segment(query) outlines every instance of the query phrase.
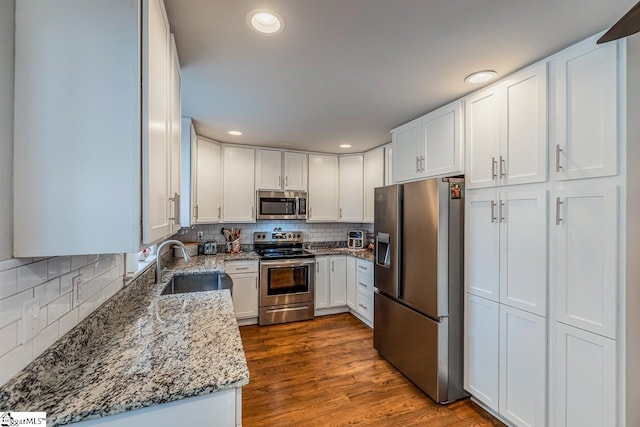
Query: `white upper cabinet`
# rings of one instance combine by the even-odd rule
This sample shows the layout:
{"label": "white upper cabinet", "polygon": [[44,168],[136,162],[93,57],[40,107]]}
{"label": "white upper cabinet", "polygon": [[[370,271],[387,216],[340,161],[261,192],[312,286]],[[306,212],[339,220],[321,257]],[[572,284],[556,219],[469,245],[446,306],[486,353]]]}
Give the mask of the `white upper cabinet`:
{"label": "white upper cabinet", "polygon": [[256,150],[255,188],[259,190],[281,190],[283,185],[282,170],[282,152],[273,150]]}
{"label": "white upper cabinet", "polygon": [[554,231],[556,248],[555,263],[556,316],[558,321],[615,339],[616,333],[618,274],[618,203],[616,187],[599,187],[591,185],[586,189],[566,189],[556,191],[555,198],[556,207]]}
{"label": "white upper cabinet", "polygon": [[384,186],[384,168],[385,164],[384,153],[384,147],[379,147],[364,154],[364,222],[369,223],[374,223],[374,188]]}
{"label": "white upper cabinet", "polygon": [[556,110],[557,116],[555,137],[556,163],[555,168],[556,178],[561,180],[616,175],[618,170],[619,135],[618,130],[618,43],[610,43],[597,45],[593,37],[561,53],[556,59]]}
{"label": "white upper cabinet", "polygon": [[384,184],[385,186],[393,184],[393,151],[392,144],[390,143],[384,146],[384,157],[385,161],[384,172]]}
{"label": "white upper cabinet", "polygon": [[339,157],[339,220],[342,222],[363,222],[363,170],[364,164],[363,155],[349,155]]}
{"label": "white upper cabinet", "polygon": [[409,181],[420,176],[421,166],[421,161],[424,156],[424,142],[422,134],[422,120],[418,118],[391,131],[392,133],[392,145],[394,153],[393,162],[393,183]]}
{"label": "white upper cabinet", "polygon": [[21,142],[14,147],[14,224],[15,257],[136,252],[142,243],[163,238],[171,233],[169,195],[169,85],[170,57],[169,30],[162,1],[149,0],[134,8],[127,2],[16,2],[14,139]]}
{"label": "white upper cabinet", "polygon": [[308,164],[307,154],[294,152],[284,152],[284,189],[294,191],[307,191],[307,186]]}
{"label": "white upper cabinet", "polygon": [[307,191],[307,177],[308,171],[307,154],[294,152],[285,152],[273,150],[256,150],[256,190],[274,190]]}
{"label": "white upper cabinet", "polygon": [[555,400],[555,426],[562,427],[572,427],[595,426],[602,427],[619,425],[616,421],[617,390],[616,385],[616,341],[572,327],[556,323],[554,390]]}
{"label": "white upper cabinet", "polygon": [[540,63],[512,75],[496,85],[470,96],[466,101],[466,184],[468,189],[495,186],[539,182],[547,180],[547,63]]}
{"label": "white upper cabinet", "polygon": [[463,131],[463,101],[456,101],[391,131],[394,154],[393,160],[394,182],[404,182],[428,177],[452,175],[462,173]]}
{"label": "white upper cabinet", "polygon": [[528,192],[512,191],[497,194],[493,193],[466,196],[465,253],[465,288],[467,292],[543,316],[546,316],[547,275],[547,195],[545,190]]}
{"label": "white upper cabinet", "polygon": [[219,223],[222,219],[222,195],[223,191],[222,186],[223,179],[222,172],[222,149],[220,144],[212,140],[197,136],[192,151],[194,154],[194,162],[192,180],[192,191],[193,197],[191,210],[192,214],[192,224]]}
{"label": "white upper cabinet", "polygon": [[254,178],[255,168],[255,150],[251,148],[243,148],[235,146],[223,146],[223,202],[222,206],[224,222],[255,222],[255,203],[256,199]]}
{"label": "white upper cabinet", "polygon": [[425,146],[425,154],[421,161],[421,174],[425,176],[443,176],[462,173],[463,131],[463,101],[456,101],[424,116],[421,120]]}
{"label": "white upper cabinet", "polygon": [[329,155],[309,154],[309,175],[308,214],[307,221],[311,222],[318,221],[337,221],[339,212],[339,186],[338,157],[334,155]]}
{"label": "white upper cabinet", "polygon": [[172,234],[178,231],[181,227],[181,199],[182,195],[181,188],[181,84],[180,65],[174,38],[171,34],[171,50],[172,54],[171,69],[171,86],[170,118],[169,122],[170,126],[170,186],[169,191],[170,211],[173,217],[170,217],[171,231]]}

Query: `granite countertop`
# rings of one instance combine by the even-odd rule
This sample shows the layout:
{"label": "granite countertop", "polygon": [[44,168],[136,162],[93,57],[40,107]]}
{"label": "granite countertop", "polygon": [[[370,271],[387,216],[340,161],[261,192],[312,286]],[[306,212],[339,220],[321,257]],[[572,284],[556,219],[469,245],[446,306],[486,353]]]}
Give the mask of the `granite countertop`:
{"label": "granite countertop", "polygon": [[61,425],[115,414],[190,397],[246,385],[250,379],[230,293],[226,290],[160,296],[161,290],[174,273],[224,271],[224,260],[257,258],[253,253],[194,257],[191,263],[176,262],[165,272],[163,284],[153,284],[153,269],[145,272],[141,278],[120,291],[0,389],[0,408],[18,411],[47,411],[49,425]]}
{"label": "granite countertop", "polygon": [[374,253],[366,249],[362,249],[338,248],[316,248],[312,247],[308,250],[313,253],[317,256],[330,255],[345,255],[354,257],[368,261],[373,262],[375,261]]}

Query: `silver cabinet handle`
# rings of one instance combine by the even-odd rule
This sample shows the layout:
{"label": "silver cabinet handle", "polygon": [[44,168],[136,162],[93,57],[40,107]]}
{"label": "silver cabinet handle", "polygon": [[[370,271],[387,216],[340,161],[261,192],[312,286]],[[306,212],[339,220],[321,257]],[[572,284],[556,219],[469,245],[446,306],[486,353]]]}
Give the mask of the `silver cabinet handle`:
{"label": "silver cabinet handle", "polygon": [[368,269],[367,267],[363,267],[362,265],[358,265],[358,268],[365,270],[369,270]]}
{"label": "silver cabinet handle", "polygon": [[495,212],[496,202],[492,200],[491,203],[491,223],[494,223],[496,220]]}
{"label": "silver cabinet handle", "polygon": [[421,172],[425,172],[425,156],[421,156]]}
{"label": "silver cabinet handle", "polygon": [[503,209],[505,205],[505,202],[501,200],[500,202],[499,209],[499,222],[501,223],[505,221],[505,218],[503,214]]}
{"label": "silver cabinet handle", "polygon": [[418,156],[416,156],[416,173],[419,173],[420,171],[420,157]]}
{"label": "silver cabinet handle", "polygon": [[251,216],[252,220],[254,218],[254,214],[255,208],[253,205],[251,208]]}
{"label": "silver cabinet handle", "polygon": [[174,203],[174,217],[167,219],[175,221],[174,222],[174,224],[179,224],[180,218],[180,196],[178,193],[174,193],[174,197],[168,199]]}
{"label": "silver cabinet handle", "polygon": [[343,210],[341,207],[339,210],[339,217],[342,218],[343,214],[342,210],[343,212]]}
{"label": "silver cabinet handle", "polygon": [[497,163],[495,157],[493,157],[491,158],[492,166],[492,179],[496,179],[497,177],[496,169]]}
{"label": "silver cabinet handle", "polygon": [[289,186],[288,185],[288,176],[285,176],[285,187]]}
{"label": "silver cabinet handle", "polygon": [[256,275],[255,280],[255,288],[258,289],[258,278]]}
{"label": "silver cabinet handle", "polygon": [[501,178],[505,177],[506,173],[506,160],[502,157],[504,156],[500,155],[500,178]]}
{"label": "silver cabinet handle", "polygon": [[367,306],[366,306],[362,304],[358,304],[358,305],[366,310],[368,309]]}
{"label": "silver cabinet handle", "polygon": [[366,288],[369,287],[367,285],[361,282],[358,282],[358,284]]}
{"label": "silver cabinet handle", "polygon": [[319,263],[316,263],[316,272],[320,273],[319,272]]}
{"label": "silver cabinet handle", "polygon": [[219,206],[218,209],[218,219],[222,218],[221,217],[221,206]]}
{"label": "silver cabinet handle", "polygon": [[331,271],[334,272],[334,261],[332,261],[331,264]]}
{"label": "silver cabinet handle", "polygon": [[312,207],[309,207],[309,220],[312,216]]}
{"label": "silver cabinet handle", "polygon": [[560,222],[564,220],[560,216],[560,212],[561,206],[563,203],[560,197],[556,197],[556,225],[560,225]]}
{"label": "silver cabinet handle", "polygon": [[557,144],[556,147],[555,157],[556,167],[556,173],[559,173],[562,168],[562,167],[560,164],[560,153],[564,151],[561,149],[559,144]]}
{"label": "silver cabinet handle", "polygon": [[243,270],[247,270],[250,268],[248,267],[236,267],[234,270],[238,271]]}
{"label": "silver cabinet handle", "polygon": [[281,177],[279,174],[278,179],[278,187],[281,187]]}
{"label": "silver cabinet handle", "polygon": [[198,205],[195,205],[194,208],[195,211],[194,216],[197,221],[198,217]]}

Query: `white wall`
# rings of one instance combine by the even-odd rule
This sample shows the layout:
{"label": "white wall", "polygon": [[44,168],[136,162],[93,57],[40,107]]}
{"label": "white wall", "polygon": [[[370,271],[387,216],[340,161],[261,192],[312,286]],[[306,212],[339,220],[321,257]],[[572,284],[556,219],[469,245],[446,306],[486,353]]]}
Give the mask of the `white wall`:
{"label": "white wall", "polygon": [[12,177],[13,143],[13,97],[14,75],[14,51],[15,5],[14,0],[1,0],[0,5],[0,201],[0,257],[0,261],[10,258],[13,252],[13,181]]}

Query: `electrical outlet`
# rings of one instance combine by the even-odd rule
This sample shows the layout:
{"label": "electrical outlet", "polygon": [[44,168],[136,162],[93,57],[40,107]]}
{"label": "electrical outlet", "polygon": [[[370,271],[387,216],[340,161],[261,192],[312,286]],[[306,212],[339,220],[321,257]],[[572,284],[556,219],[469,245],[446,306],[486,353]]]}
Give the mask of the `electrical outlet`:
{"label": "electrical outlet", "polygon": [[198,240],[201,241],[204,239],[204,235],[203,231],[198,231],[197,236]]}
{"label": "electrical outlet", "polygon": [[76,291],[76,297],[77,301],[83,301],[87,298],[85,294],[86,292],[84,284],[84,280],[82,275],[79,275],[73,278],[73,285]]}
{"label": "electrical outlet", "polygon": [[23,330],[23,342],[29,341],[41,331],[40,312],[40,307],[37,299],[33,299],[23,304],[22,308]]}

